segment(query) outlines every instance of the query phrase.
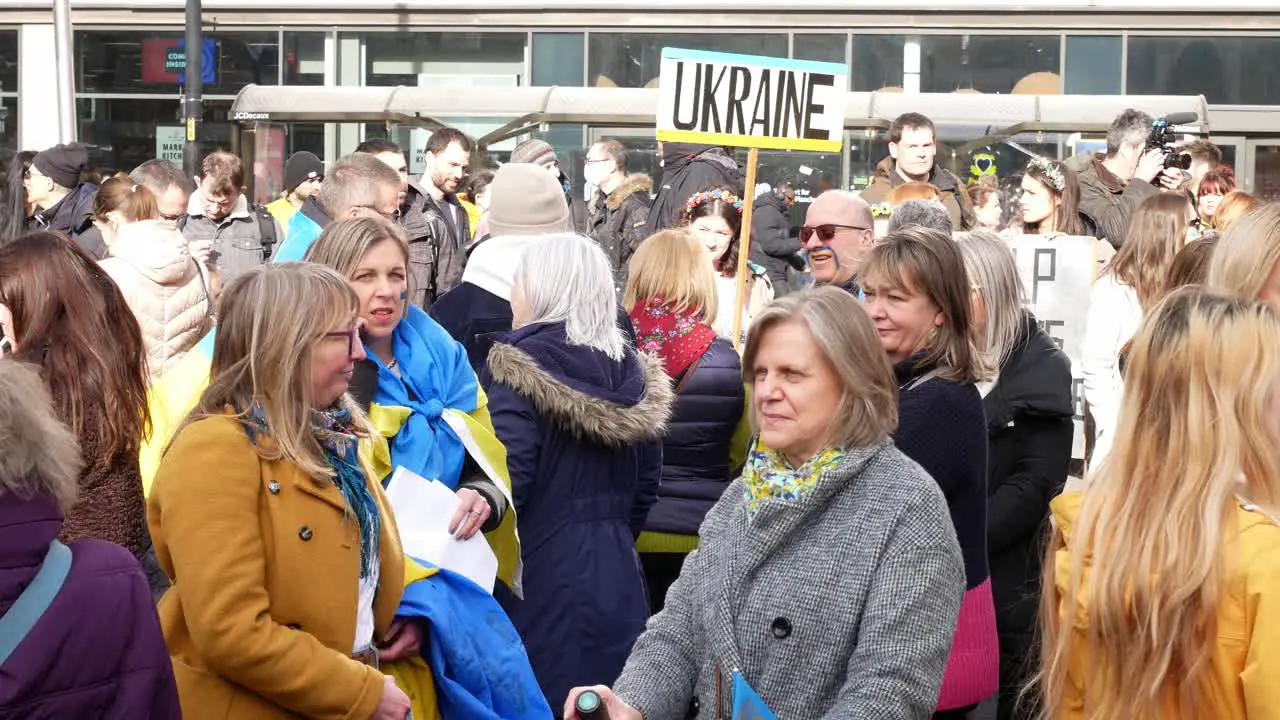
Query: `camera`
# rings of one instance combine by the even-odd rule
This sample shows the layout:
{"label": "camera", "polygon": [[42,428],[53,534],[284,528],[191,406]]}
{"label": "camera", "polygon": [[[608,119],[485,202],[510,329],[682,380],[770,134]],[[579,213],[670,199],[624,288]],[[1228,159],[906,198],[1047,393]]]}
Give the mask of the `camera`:
{"label": "camera", "polygon": [[1167,169],[1171,168],[1183,170],[1189,170],[1192,161],[1189,154],[1176,151],[1174,147],[1176,140],[1176,134],[1173,130],[1173,126],[1195,122],[1199,118],[1193,113],[1175,113],[1154,121],[1146,142],[1146,150],[1158,149],[1164,152],[1164,160],[1163,167]]}

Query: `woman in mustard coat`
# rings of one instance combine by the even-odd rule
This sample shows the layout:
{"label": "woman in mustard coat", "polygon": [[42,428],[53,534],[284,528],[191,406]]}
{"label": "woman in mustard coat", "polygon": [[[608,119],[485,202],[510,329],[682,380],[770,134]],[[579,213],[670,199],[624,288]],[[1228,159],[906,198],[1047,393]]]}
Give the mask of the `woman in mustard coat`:
{"label": "woman in mustard coat", "polygon": [[409,712],[409,698],[377,667],[379,646],[383,662],[417,653],[422,631],[417,625],[393,619],[401,598],[404,570],[397,528],[380,484],[372,480],[354,449],[369,427],[346,393],[354,363],[363,358],[356,295],[342,277],[321,266],[287,263],[262,267],[235,279],[224,291],[209,387],[168,448],[149,496],[148,519],[160,564],[173,583],[158,607],[175,672],[183,714],[189,720],[259,720],[300,717],[351,720],[403,720]]}

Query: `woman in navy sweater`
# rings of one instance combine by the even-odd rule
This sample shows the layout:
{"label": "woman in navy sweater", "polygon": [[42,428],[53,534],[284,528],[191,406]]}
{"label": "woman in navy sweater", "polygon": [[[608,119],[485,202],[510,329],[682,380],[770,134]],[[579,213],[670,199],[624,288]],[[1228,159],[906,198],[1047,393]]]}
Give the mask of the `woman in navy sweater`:
{"label": "woman in navy sweater", "polygon": [[899,385],[899,426],[894,439],[900,450],[923,467],[943,489],[966,563],[966,591],[935,718],[960,718],[997,690],[999,665],[998,641],[987,556],[987,433],[982,399],[975,383],[992,375],[973,341],[971,329],[971,289],[962,256],[954,241],[946,235],[919,227],[908,227],[886,238],[874,248],[863,269],[864,305],[893,364]]}
{"label": "woman in navy sweater", "polygon": [[638,544],[653,614],[662,610],[667,590],[680,573],[685,557],[696,548],[702,520],[737,474],[750,438],[750,428],[744,421],[745,387],[742,379],[740,358],[728,340],[717,336],[713,327],[717,310],[716,281],[702,245],[690,232],[667,229],[642,242],[629,263],[629,280],[622,300],[635,329],[638,350],[658,357],[675,388],[676,399],[663,443],[663,468],[657,503],[652,507]]}

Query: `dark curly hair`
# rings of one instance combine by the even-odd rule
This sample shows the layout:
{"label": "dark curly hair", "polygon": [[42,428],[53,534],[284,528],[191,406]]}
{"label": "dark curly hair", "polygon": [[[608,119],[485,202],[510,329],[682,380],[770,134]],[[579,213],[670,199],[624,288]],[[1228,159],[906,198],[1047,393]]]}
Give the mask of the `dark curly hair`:
{"label": "dark curly hair", "polygon": [[[724,220],[732,232],[732,237],[726,250],[714,263],[715,270],[723,276],[732,278],[736,276],[739,258],[741,222],[741,210],[735,206],[735,201],[744,202],[733,189],[723,186],[714,186],[701,191],[705,198],[691,207],[686,203],[682,209],[680,227],[689,227],[696,219],[712,216],[718,216]],[[722,194],[720,198],[711,197],[717,190]]]}

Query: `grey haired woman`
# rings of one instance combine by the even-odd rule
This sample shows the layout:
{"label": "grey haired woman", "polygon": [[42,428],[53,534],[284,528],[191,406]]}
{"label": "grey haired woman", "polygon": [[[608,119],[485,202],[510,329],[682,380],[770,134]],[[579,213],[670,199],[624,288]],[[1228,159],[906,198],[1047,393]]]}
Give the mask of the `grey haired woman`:
{"label": "grey haired woman", "polygon": [[[895,448],[889,436],[897,424],[897,389],[888,361],[869,319],[849,294],[834,287],[790,294],[767,307],[752,326],[743,360],[744,379],[753,384],[752,409],[760,434],[741,477],[730,485],[701,528],[699,549],[689,557],[660,614],[651,619],[613,689],[594,687],[614,720],[681,718],[696,704],[702,717],[724,716],[751,697],[747,687],[779,718],[929,718],[935,710],[965,585],[963,560],[943,495],[929,475]],[[586,687],[571,692],[564,717],[580,718],[574,706]]]}

